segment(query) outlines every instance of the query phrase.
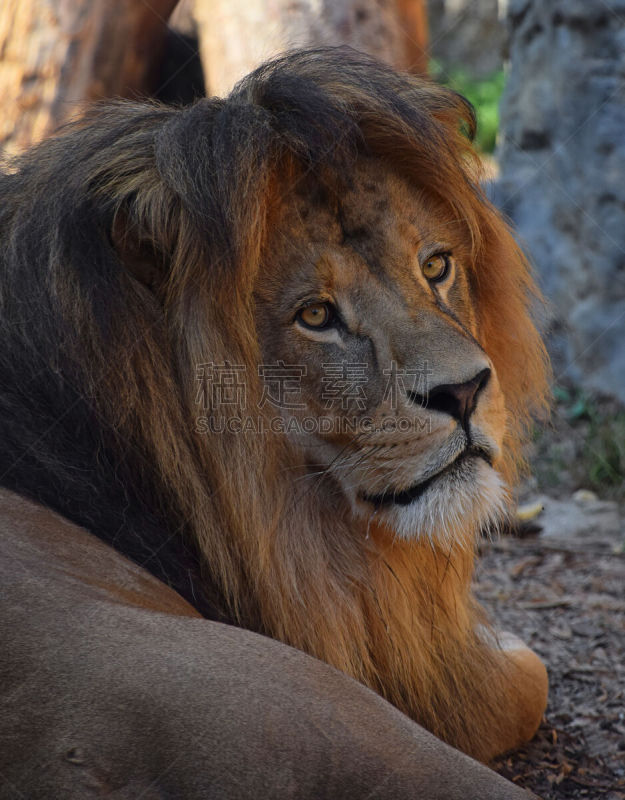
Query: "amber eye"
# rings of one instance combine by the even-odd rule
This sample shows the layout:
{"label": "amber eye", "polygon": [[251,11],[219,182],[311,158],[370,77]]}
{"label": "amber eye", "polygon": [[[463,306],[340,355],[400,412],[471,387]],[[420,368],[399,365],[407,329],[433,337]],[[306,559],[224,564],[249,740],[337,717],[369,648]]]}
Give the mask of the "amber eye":
{"label": "amber eye", "polygon": [[437,254],[430,257],[423,263],[422,268],[423,273],[427,280],[431,282],[441,282],[446,278],[449,272],[450,264],[448,255],[444,254]]}
{"label": "amber eye", "polygon": [[333,318],[333,307],[328,303],[313,303],[300,310],[297,315],[297,319],[307,327],[314,329],[323,329],[329,325]]}

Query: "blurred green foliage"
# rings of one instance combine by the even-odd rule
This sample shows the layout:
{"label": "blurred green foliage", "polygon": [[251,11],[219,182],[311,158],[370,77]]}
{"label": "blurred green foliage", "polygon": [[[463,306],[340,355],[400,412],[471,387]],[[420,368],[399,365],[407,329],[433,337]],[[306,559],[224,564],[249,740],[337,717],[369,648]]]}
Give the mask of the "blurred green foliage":
{"label": "blurred green foliage", "polygon": [[596,490],[607,486],[620,490],[619,494],[625,497],[625,410],[619,409],[607,415],[596,402],[580,391],[572,392],[558,386],[559,392],[554,392],[557,401],[564,406],[566,416],[572,424],[585,419],[588,423],[585,433],[582,460],[591,486]]}
{"label": "blurred green foliage", "polygon": [[497,133],[499,125],[499,104],[505,81],[504,70],[500,69],[492,75],[479,79],[472,77],[465,71],[461,69],[454,69],[446,70],[442,64],[435,60],[430,60],[430,75],[438,82],[455,90],[467,98],[475,108],[478,122],[475,143],[478,149],[485,153],[492,153],[495,148]]}
{"label": "blurred green foliage", "polygon": [[553,389],[555,404],[551,430],[536,428],[534,440],[539,449],[534,466],[535,474],[544,488],[554,488],[564,483],[572,483],[571,488],[591,488],[601,497],[625,501],[625,409],[618,404],[602,401],[587,395],[578,388],[556,385]]}

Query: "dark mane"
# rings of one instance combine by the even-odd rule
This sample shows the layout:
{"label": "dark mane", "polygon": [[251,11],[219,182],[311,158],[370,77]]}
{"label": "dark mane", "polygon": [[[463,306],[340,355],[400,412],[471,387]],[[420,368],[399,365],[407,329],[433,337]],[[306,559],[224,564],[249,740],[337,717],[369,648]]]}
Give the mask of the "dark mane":
{"label": "dark mane", "polygon": [[[185,402],[171,365],[161,359],[174,346],[166,315],[124,268],[110,239],[114,218],[122,211],[143,240],[166,254],[170,285],[162,288],[171,307],[184,303],[184,282],[232,281],[251,241],[263,224],[261,198],[266,195],[271,171],[279,160],[292,157],[307,169],[329,168],[347,174],[348,162],[367,146],[362,127],[366,116],[374,126],[386,119],[406,126],[404,138],[418,131],[420,140],[432,149],[449,148],[446,131],[432,120],[432,112],[449,116],[461,112],[472,126],[471,109],[455,95],[415,86],[393,72],[353,52],[327,50],[293,54],[262,67],[240,83],[227,99],[204,99],[185,109],[120,101],[94,106],[86,115],[15,161],[0,179],[0,233],[2,241],[2,299],[0,371],[1,483],[49,506],[96,533],[170,583],[205,614],[215,613],[202,598],[194,543],[171,533],[185,530],[184,514],[177,515],[146,450],[120,429],[120,417],[133,417],[137,398],[155,381],[170,379],[168,403],[183,417]],[[149,356],[153,374],[143,375],[132,367]],[[184,274],[199,262],[205,276]],[[103,389],[112,383],[116,396],[103,399]],[[156,415],[146,424],[159,426]]]}
{"label": "dark mane", "polygon": [[[422,79],[402,76],[348,49],[294,52],[265,65],[243,80],[226,99],[204,99],[185,109],[123,102],[101,104],[8,166],[0,178],[0,484],[56,510],[97,535],[171,585],[205,615],[261,631],[314,654],[373,686],[436,732],[443,718],[446,738],[470,751],[475,734],[467,731],[455,695],[475,697],[484,659],[475,643],[475,672],[467,672],[448,620],[440,622],[442,659],[415,666],[408,660],[424,656],[412,608],[397,593],[391,576],[376,574],[343,519],[327,520],[332,510],[313,502],[297,511],[297,536],[293,539],[292,493],[284,467],[294,455],[271,433],[256,436],[194,435],[196,365],[207,362],[245,364],[254,375],[259,360],[251,290],[262,266],[262,248],[271,229],[273,207],[306,173],[347,182],[356,159],[373,156],[397,169],[444,203],[453,219],[468,228],[473,246],[472,280],[484,346],[497,370],[511,421],[507,442],[507,473],[514,475],[523,425],[545,391],[544,352],[528,311],[534,289],[528,267],[504,224],[477,187],[477,169],[466,134],[475,128],[471,107],[457,95]],[[406,545],[399,567],[423,604],[436,606],[422,585],[435,570]],[[389,610],[400,647],[376,627],[381,606]],[[469,581],[473,554],[458,553],[457,580]],[[414,708],[413,688],[401,683],[408,674],[430,687]],[[439,677],[440,663],[449,664],[450,677]],[[456,595],[447,590],[440,607]]]}

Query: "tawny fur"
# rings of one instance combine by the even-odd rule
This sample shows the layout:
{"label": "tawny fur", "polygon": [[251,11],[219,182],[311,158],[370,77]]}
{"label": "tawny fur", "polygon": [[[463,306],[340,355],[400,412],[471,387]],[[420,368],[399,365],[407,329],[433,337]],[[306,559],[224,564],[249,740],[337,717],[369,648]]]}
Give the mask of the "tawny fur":
{"label": "tawny fur", "polygon": [[[67,326],[59,348],[75,367],[74,378],[96,407],[121,453],[127,440],[141,454],[142,478],[154,488],[175,532],[182,529],[199,544],[206,570],[218,588],[225,608],[237,623],[303,649],[366,683],[441,738],[481,759],[493,754],[493,741],[507,741],[502,707],[514,682],[514,666],[478,638],[484,620],[470,593],[476,530],[457,531],[455,543],[396,540],[374,522],[368,529],[338,511],[331,498],[310,491],[294,510],[295,478],[302,459],[288,441],[277,435],[194,435],[197,363],[242,363],[253,376],[261,357],[255,323],[253,289],[263,281],[263,248],[277,232],[280,204],[307,170],[325,171],[338,184],[363,154],[380,159],[442,203],[450,220],[466,226],[472,249],[471,280],[481,344],[495,366],[504,395],[508,423],[499,473],[512,486],[520,461],[521,441],[531,413],[544,404],[547,371],[544,351],[529,311],[538,295],[527,264],[504,222],[478,189],[479,168],[465,133],[473,130],[471,110],[458,95],[419,78],[400,77],[355,55],[325,51],[293,55],[267,66],[241,84],[228,100],[206,100],[187,110],[122,103],[98,107],[15,167],[40,173],[41,179],[69,154],[80,164],[73,189],[99,210],[122,266],[113,289],[102,289],[114,309],[105,337],[95,320],[94,302],[66,262],[63,236],[51,236],[45,281]],[[260,384],[248,388],[250,405],[260,398]]]}

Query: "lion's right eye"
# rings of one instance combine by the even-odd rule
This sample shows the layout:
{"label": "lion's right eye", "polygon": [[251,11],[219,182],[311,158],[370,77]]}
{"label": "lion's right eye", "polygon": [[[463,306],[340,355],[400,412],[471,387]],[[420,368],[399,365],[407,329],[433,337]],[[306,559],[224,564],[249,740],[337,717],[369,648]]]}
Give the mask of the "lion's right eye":
{"label": "lion's right eye", "polygon": [[449,273],[450,267],[450,260],[448,254],[444,253],[439,253],[429,257],[422,265],[422,271],[427,280],[433,283],[443,282]]}
{"label": "lion's right eye", "polygon": [[297,314],[296,319],[307,328],[318,330],[328,327],[334,318],[334,307],[329,303],[313,303],[301,309]]}

